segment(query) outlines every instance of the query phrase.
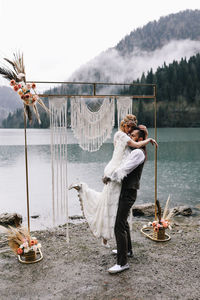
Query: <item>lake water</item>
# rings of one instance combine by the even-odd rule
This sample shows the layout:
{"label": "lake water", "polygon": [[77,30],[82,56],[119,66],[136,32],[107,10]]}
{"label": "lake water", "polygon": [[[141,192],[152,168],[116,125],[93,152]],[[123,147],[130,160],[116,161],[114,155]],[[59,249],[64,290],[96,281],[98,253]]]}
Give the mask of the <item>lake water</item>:
{"label": "lake water", "polygon": [[[159,145],[158,156],[158,196],[163,207],[169,194],[171,194],[171,206],[182,204],[194,206],[200,203],[200,128],[163,128],[158,130],[158,141]],[[51,180],[50,130],[34,129],[27,130],[28,144],[29,180],[30,206],[30,215],[39,215],[39,219],[31,219],[31,229],[39,229],[52,226]],[[23,129],[0,129],[0,213],[7,212],[17,212],[23,215],[26,222],[26,197],[25,174],[24,141],[24,133]],[[112,138],[105,143],[99,151],[92,153],[84,152],[78,145],[70,129],[68,131],[68,183],[79,180],[87,182],[91,187],[97,190],[101,190],[103,186],[101,180],[105,166],[110,159],[113,151]],[[141,182],[141,188],[138,194],[137,203],[154,202],[154,151],[152,146],[148,144],[148,160],[145,165]],[[77,196],[75,191],[69,191],[69,215],[80,215],[81,212]],[[150,136],[153,136],[153,130],[150,130]]]}

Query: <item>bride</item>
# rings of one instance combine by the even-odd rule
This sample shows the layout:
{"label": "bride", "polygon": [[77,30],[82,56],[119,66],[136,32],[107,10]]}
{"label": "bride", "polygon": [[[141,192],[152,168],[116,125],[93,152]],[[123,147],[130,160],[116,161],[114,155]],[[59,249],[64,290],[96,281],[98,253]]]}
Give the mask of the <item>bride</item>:
{"label": "bride", "polygon": [[[72,184],[69,189],[75,188],[78,192],[81,206],[83,213],[94,236],[98,238],[102,238],[102,245],[108,246],[107,241],[114,237],[114,227],[121,187],[120,183],[112,181],[105,185],[104,184],[103,191],[99,192],[89,188],[87,184],[82,182],[80,183]],[[155,140],[151,138],[148,138],[142,141],[138,142],[133,141],[129,136],[135,126],[137,126],[137,120],[135,116],[128,114],[120,124],[120,130],[115,133],[114,138],[114,149],[112,158],[105,168],[104,171],[104,177],[110,177],[113,172],[117,169],[131,151],[130,147],[139,148],[143,147],[149,143],[156,144]],[[145,131],[146,138],[149,133],[144,125],[140,125],[141,129]]]}

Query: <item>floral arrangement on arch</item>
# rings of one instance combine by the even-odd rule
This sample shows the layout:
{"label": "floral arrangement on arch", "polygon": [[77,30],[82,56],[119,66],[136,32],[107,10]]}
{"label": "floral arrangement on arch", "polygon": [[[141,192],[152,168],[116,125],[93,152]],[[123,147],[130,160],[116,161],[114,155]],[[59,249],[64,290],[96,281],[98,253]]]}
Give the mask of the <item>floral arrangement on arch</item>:
{"label": "floral arrangement on arch", "polygon": [[26,83],[26,78],[24,62],[23,58],[23,54],[19,53],[13,53],[14,57],[13,60],[12,60],[5,58],[4,59],[8,65],[9,66],[6,66],[0,67],[0,75],[1,75],[5,78],[10,81],[10,85],[13,87],[14,91],[18,93],[24,105],[24,111],[28,117],[30,124],[32,120],[32,113],[30,107],[32,107],[37,119],[40,125],[41,122],[39,114],[37,107],[37,103],[47,112],[49,113],[49,110],[45,105],[38,95],[36,91],[36,85],[35,83],[29,84],[31,83]]}
{"label": "floral arrangement on arch", "polygon": [[14,91],[18,93],[25,105],[33,105],[38,99],[39,98],[35,91],[36,85],[35,83],[29,84],[30,83],[26,84],[24,82],[18,83],[17,84],[13,78],[10,82],[10,84],[13,88]]}

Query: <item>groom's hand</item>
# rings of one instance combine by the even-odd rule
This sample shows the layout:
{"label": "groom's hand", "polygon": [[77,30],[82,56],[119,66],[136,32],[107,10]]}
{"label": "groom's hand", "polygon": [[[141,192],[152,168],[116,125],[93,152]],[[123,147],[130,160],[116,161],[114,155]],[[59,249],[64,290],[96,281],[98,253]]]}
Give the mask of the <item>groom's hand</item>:
{"label": "groom's hand", "polygon": [[105,176],[105,177],[102,178],[103,183],[106,184],[112,180],[110,178]]}

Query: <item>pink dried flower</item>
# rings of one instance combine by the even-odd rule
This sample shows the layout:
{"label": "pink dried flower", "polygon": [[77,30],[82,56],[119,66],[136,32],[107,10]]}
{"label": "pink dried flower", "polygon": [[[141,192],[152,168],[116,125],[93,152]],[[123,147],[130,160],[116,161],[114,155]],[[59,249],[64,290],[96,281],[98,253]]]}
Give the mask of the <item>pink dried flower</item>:
{"label": "pink dried flower", "polygon": [[153,221],[152,225],[153,225],[154,228],[157,224],[157,221]]}
{"label": "pink dried flower", "polygon": [[31,88],[31,84],[27,84],[26,86],[29,91]]}
{"label": "pink dried flower", "polygon": [[25,99],[29,99],[30,98],[30,94],[28,92],[25,96]]}
{"label": "pink dried flower", "polygon": [[19,89],[18,85],[14,85],[13,89],[15,89],[13,90],[17,92]]}
{"label": "pink dried flower", "polygon": [[17,254],[21,255],[23,252],[24,251],[20,248],[17,249]]}
{"label": "pink dried flower", "polygon": [[28,242],[24,242],[23,245],[24,248],[28,248]]}
{"label": "pink dried flower", "polygon": [[14,86],[16,84],[15,80],[11,80],[10,83],[11,86]]}

